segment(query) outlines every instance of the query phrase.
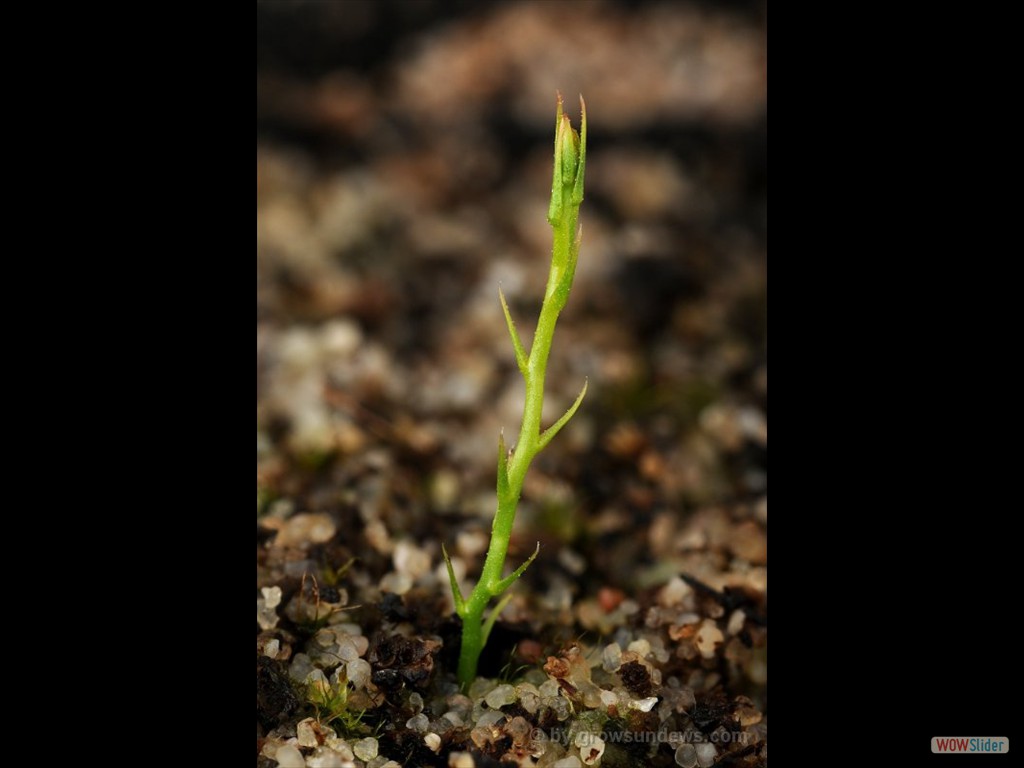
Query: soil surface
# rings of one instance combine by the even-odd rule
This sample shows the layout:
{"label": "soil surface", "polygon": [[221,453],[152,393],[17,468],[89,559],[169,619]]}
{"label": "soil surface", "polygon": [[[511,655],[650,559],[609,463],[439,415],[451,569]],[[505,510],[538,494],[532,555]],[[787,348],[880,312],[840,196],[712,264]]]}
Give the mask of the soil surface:
{"label": "soil surface", "polygon": [[[761,3],[474,3],[438,2],[266,2],[257,5],[257,766],[355,766],[766,766],[766,746],[766,20]],[[497,438],[515,443],[525,393],[497,297],[501,285],[524,340],[531,337],[548,273],[552,234],[547,220],[556,88],[578,127],[577,92],[587,97],[589,132],[582,243],[575,285],[557,328],[548,369],[545,424],[557,419],[587,380],[588,394],[574,419],[532,463],[520,504],[507,567],[511,571],[540,544],[540,554],[517,584],[482,656],[478,679],[463,693],[454,681],[460,633],[440,549],[445,544],[467,595],[482,565],[494,510]]]}

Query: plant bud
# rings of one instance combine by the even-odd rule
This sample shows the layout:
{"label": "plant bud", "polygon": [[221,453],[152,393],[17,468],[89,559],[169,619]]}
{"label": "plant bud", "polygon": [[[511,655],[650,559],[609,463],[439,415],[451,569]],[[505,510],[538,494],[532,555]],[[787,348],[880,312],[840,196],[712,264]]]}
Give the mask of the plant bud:
{"label": "plant bud", "polygon": [[581,124],[582,136],[573,129],[568,115],[564,114],[561,94],[559,93],[556,116],[555,157],[551,197],[548,218],[552,226],[558,226],[571,205],[577,208],[582,201],[583,179],[585,159],[586,123],[586,113],[585,104],[581,95]]}

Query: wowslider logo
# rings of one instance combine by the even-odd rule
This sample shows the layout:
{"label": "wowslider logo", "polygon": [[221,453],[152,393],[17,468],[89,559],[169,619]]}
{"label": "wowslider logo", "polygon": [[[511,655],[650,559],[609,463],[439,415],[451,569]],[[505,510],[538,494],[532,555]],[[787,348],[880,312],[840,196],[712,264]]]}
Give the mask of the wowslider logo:
{"label": "wowslider logo", "polygon": [[931,753],[1004,754],[1009,752],[1009,743],[1007,737],[932,737],[931,742]]}

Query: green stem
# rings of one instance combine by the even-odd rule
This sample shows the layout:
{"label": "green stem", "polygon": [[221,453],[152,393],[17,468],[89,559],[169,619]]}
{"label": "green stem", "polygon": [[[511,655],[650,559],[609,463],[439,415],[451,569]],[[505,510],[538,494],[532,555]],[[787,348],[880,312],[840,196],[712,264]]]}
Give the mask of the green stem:
{"label": "green stem", "polygon": [[[508,480],[507,496],[499,496],[489,546],[480,579],[465,602],[463,612],[462,646],[458,674],[460,682],[465,686],[475,678],[479,658],[483,645],[482,623],[484,612],[490,600],[499,595],[498,585],[501,580],[517,509],[526,473],[533,458],[539,452],[541,414],[543,409],[546,367],[552,343],[556,323],[561,309],[558,288],[562,276],[552,266],[525,374],[526,394],[519,440],[507,468]],[[564,228],[557,228],[553,250],[560,251],[553,259],[553,263],[566,262],[571,240]]]}
{"label": "green stem", "polygon": [[479,612],[474,612],[463,616],[462,644],[458,667],[458,678],[462,686],[466,687],[476,676],[477,664],[483,647],[482,638],[482,607]]}

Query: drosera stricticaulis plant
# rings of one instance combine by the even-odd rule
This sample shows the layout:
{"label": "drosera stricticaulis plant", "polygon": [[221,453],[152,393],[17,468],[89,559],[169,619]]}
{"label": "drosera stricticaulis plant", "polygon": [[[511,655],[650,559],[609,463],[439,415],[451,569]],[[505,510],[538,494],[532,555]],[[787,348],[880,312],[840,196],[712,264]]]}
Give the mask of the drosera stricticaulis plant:
{"label": "drosera stricticaulis plant", "polygon": [[[496,620],[511,598],[507,591],[539,554],[539,542],[533,554],[507,577],[502,576],[517,507],[526,474],[532,460],[575,414],[586,393],[586,381],[575,402],[559,420],[542,432],[540,423],[543,403],[546,367],[558,316],[566,304],[574,277],[580,245],[579,209],[583,199],[583,191],[587,127],[585,103],[580,95],[581,125],[579,134],[572,128],[559,94],[557,103],[552,190],[548,218],[553,230],[552,258],[548,280],[532,346],[528,354],[520,339],[504,296],[499,287],[499,296],[515,353],[515,359],[527,386],[518,444],[509,451],[501,434],[498,441],[497,506],[488,549],[480,578],[467,599],[462,595],[446,550],[442,547],[449,574],[456,610],[463,623],[458,678],[464,689],[476,676],[478,659]],[[490,601],[506,592],[485,620],[483,614]]]}

